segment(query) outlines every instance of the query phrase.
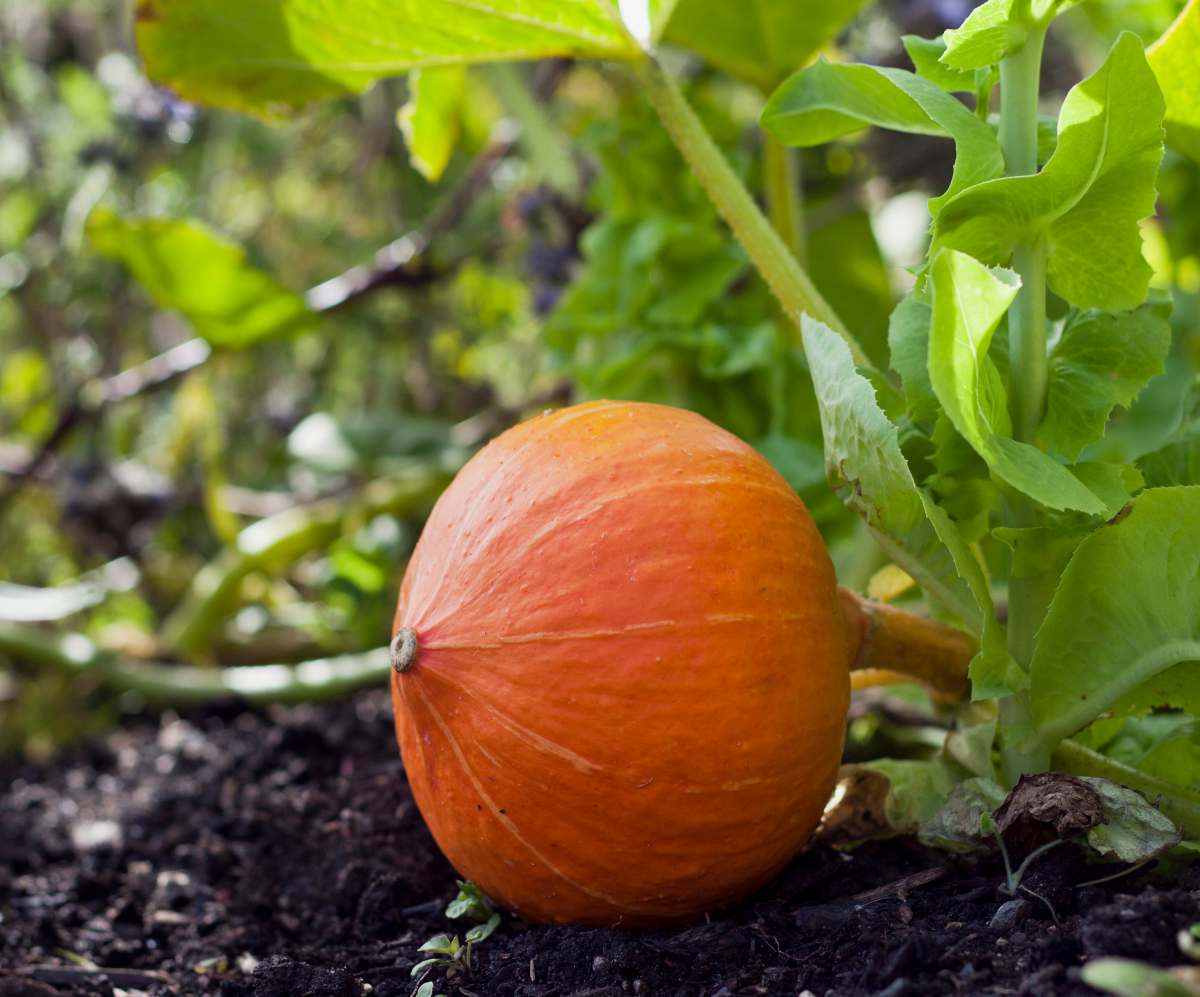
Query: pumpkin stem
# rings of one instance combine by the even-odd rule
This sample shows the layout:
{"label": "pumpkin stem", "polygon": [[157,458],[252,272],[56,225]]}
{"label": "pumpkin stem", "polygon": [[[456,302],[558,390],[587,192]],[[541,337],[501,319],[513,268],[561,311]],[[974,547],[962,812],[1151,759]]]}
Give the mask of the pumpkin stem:
{"label": "pumpkin stem", "polygon": [[393,638],[389,648],[392,668],[398,673],[406,672],[413,666],[418,650],[418,642],[416,633],[411,627],[402,627]]}
{"label": "pumpkin stem", "polygon": [[975,640],[963,631],[924,617],[866,599],[843,587],[838,588],[846,630],[852,687],[856,688],[917,680],[938,692],[957,698],[964,696],[968,689],[968,665],[978,649]]}

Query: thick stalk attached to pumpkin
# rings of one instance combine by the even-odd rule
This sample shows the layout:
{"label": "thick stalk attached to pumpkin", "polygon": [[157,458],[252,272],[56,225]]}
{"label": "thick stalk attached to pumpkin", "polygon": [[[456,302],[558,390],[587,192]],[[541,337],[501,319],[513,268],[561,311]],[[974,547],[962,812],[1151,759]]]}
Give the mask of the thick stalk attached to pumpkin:
{"label": "thick stalk attached to pumpkin", "polygon": [[846,629],[852,689],[905,681],[918,681],[947,696],[961,698],[968,690],[968,666],[977,649],[975,639],[962,631],[938,622],[891,606],[866,599],[843,587],[839,587],[840,602]]}

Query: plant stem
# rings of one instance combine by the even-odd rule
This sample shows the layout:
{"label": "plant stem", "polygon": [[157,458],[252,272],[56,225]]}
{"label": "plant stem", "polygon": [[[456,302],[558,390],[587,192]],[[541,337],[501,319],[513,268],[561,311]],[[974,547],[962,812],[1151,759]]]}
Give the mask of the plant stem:
{"label": "plant stem", "polygon": [[[1047,370],[1046,345],[1046,259],[1044,243],[1019,243],[1014,252],[1013,267],[1022,279],[1022,287],[1009,314],[1010,369],[1010,392],[1015,438],[1027,442],[1032,440],[1041,419],[1045,398]],[[1026,46],[1002,60],[1000,135],[1008,176],[1031,175],[1037,172],[1037,131],[1041,57],[1044,45],[1045,28],[1036,28],[1031,30]]]}
{"label": "plant stem", "polygon": [[527,85],[518,67],[509,63],[496,63],[486,67],[486,72],[504,108],[516,121],[520,128],[518,141],[541,176],[552,188],[567,196],[576,195],[579,184],[579,176],[570,149],[562,133],[549,118],[545,107],[535,97]]}
{"label": "plant stem", "polygon": [[[1023,284],[1009,313],[1010,378],[1009,391],[1015,439],[1031,443],[1041,420],[1046,391],[1047,366],[1046,345],[1046,256],[1043,244],[1019,243],[1014,252],[1013,265]],[[1001,61],[1001,91],[1000,135],[1008,176],[1033,175],[1037,169],[1037,126],[1041,60],[1045,37],[1045,27],[1032,28],[1025,46]],[[1014,576],[1009,582],[1008,648],[1014,660],[1028,673],[1032,659],[1036,635],[1053,592],[1053,579]],[[1025,772],[1045,770],[1050,760],[1044,750],[1028,751],[1032,730],[1027,693],[1018,693],[1000,702],[1002,772],[1009,785]],[[1012,517],[1016,526],[1033,526],[1033,509],[1020,499]]]}
{"label": "plant stem", "polygon": [[1054,751],[1052,760],[1055,768],[1075,775],[1101,777],[1139,792],[1175,823],[1189,839],[1200,840],[1200,791],[1165,781],[1087,748],[1071,740],[1063,740]]}
{"label": "plant stem", "polygon": [[636,67],[639,80],[665,128],[720,215],[731,228],[787,314],[798,325],[803,312],[824,323],[846,340],[856,364],[870,367],[865,352],[817,289],[808,275],[757,205],[676,85],[653,59],[646,59]]}
{"label": "plant stem", "polygon": [[100,648],[78,633],[53,638],[30,626],[0,622],[0,652],[16,661],[53,668],[73,676],[94,676],[115,689],[137,692],[158,705],[182,705],[203,703],[232,698],[254,703],[307,702],[335,698],[357,688],[385,684],[391,669],[388,648],[307,661],[295,665],[269,664],[222,668],[204,668],[134,660]]}
{"label": "plant stem", "polygon": [[797,150],[785,146],[771,134],[764,131],[764,158],[765,194],[769,216],[773,227],[801,265],[806,265],[806,238],[804,224],[804,201],[801,176],[801,161]]}

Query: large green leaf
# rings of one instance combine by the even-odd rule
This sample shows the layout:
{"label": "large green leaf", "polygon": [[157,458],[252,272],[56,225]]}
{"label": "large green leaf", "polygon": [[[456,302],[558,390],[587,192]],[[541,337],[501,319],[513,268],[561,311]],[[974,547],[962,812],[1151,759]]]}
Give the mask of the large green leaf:
{"label": "large green leaf", "polygon": [[1170,669],[1181,693],[1200,694],[1200,532],[1200,486],[1149,489],[1134,500],[1126,514],[1092,534],[1078,547],[1061,579],[1039,634],[1031,668],[1030,703],[1039,739],[1048,747],[1082,728],[1111,707]]}
{"label": "large green leaf", "polygon": [[409,77],[410,99],[398,114],[398,123],[404,134],[411,164],[428,180],[435,182],[441,177],[450,158],[460,130],[460,109],[465,95],[466,71],[460,64],[412,71]]}
{"label": "large green leaf", "polygon": [[1049,285],[1061,296],[1079,306],[1115,311],[1139,306],[1145,297],[1152,270],[1143,257],[1139,221],[1154,212],[1155,181],[1162,154],[1163,100],[1140,43],[1134,34],[1121,35],[1100,70],[1071,90],[1061,108],[1056,151],[1040,174],[991,180],[958,194],[944,205],[935,222],[935,248],[958,249],[990,265],[1007,265],[1017,242],[1045,242]]}
{"label": "large green leaf", "polygon": [[1003,175],[1004,158],[993,130],[965,107],[961,102],[929,81],[904,70],[858,64],[831,64],[823,60],[791,76],[773,93],[761,116],[762,125],[786,145],[809,146],[821,144],[871,125],[902,132],[952,138],[956,142],[957,154],[952,180],[945,195],[930,203],[934,211],[948,198],[973,185]]}
{"label": "large green leaf", "polygon": [[1200,163],[1200,69],[1200,0],[1189,0],[1179,17],[1162,37],[1149,48],[1148,57],[1166,99],[1167,140],[1170,144]]}
{"label": "large green leaf", "polygon": [[149,76],[190,100],[267,115],[285,114],[318,99],[361,92],[374,81],[418,68],[450,64],[564,56],[631,60],[642,55],[607,0],[360,0],[336,5],[323,0],[137,0],[135,36]]}
{"label": "large green leaf", "polygon": [[1068,324],[1050,355],[1046,416],[1038,432],[1038,441],[1044,448],[1073,461],[1087,445],[1101,438],[1114,406],[1129,406],[1148,381],[1162,371],[1171,342],[1170,324],[1155,306],[1147,305],[1133,311],[1117,314],[1086,312]]}
{"label": "large green leaf", "polygon": [[1065,468],[1036,447],[1013,440],[1004,387],[995,364],[987,355],[992,336],[1020,287],[1015,275],[1004,271],[992,271],[965,254],[946,250],[937,255],[931,267],[933,310],[929,352],[929,376],[934,392],[954,426],[997,476],[1048,508],[1077,510],[1097,514],[1105,511],[1105,504]]}
{"label": "large green leaf", "polygon": [[970,625],[979,627],[980,615],[974,596],[958,575],[957,566],[926,514],[923,501],[899,444],[897,431],[879,406],[871,383],[857,371],[844,340],[823,324],[806,315],[802,319],[802,335],[820,411],[828,478],[849,505],[863,517],[887,553],[921,585],[927,593]]}
{"label": "large green leaf", "polygon": [[726,0],[677,0],[665,32],[665,40],[691,49],[722,70],[769,91],[790,73],[803,66],[847,25],[865,4],[867,0],[807,0],[800,9],[793,0],[747,0],[741,3],[731,3]]}
{"label": "large green leaf", "polygon": [[196,221],[158,218],[124,218],[107,209],[98,207],[89,218],[86,231],[94,249],[123,263],[159,308],[177,311],[193,325],[197,334],[218,347],[244,347],[271,336],[300,331],[316,321],[302,298],[279,283],[274,277],[250,264],[242,247],[226,241]]}
{"label": "large green leaf", "polygon": [[837,215],[809,230],[807,242],[808,270],[818,289],[855,336],[872,363],[881,368],[886,365],[886,338],[893,297],[887,268],[872,229],[867,211],[855,209]]}

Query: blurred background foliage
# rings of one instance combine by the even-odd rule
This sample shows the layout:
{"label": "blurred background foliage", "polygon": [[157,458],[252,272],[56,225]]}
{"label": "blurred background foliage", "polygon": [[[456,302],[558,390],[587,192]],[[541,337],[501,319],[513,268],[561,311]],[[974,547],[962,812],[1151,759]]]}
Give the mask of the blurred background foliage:
{"label": "blurred background foliage", "polygon": [[[416,84],[444,88],[437,111],[454,141],[419,148],[421,122],[403,112],[413,81],[394,80],[282,124],[191,106],[146,81],[130,39],[128,10],[119,0],[25,0],[0,6],[0,623],[38,621],[130,658],[214,666],[296,661],[375,648],[385,639],[403,565],[437,490],[476,446],[526,414],[569,401],[601,396],[665,402],[698,410],[758,446],[803,495],[832,548],[844,581],[862,587],[882,562],[824,483],[819,425],[803,359],[770,297],[629,80],[596,64],[490,67]],[[926,198],[944,188],[952,160],[947,145],[871,132],[802,153],[804,255],[816,281],[876,362],[885,367],[888,317],[924,248]],[[1173,364],[1126,416],[1132,449],[1148,419],[1160,438],[1196,368],[1200,321],[1200,175],[1172,153],[1161,181],[1160,218],[1145,228],[1158,286],[1176,297]],[[10,653],[0,674],[0,751],[40,755],[145,707],[144,694]],[[761,195],[766,184],[760,89],[682,50],[673,56],[701,116],[743,178]],[[1096,66],[1120,25],[1155,38],[1180,8],[1178,0],[1095,0],[1066,17],[1046,60],[1050,95]],[[966,16],[968,0],[890,0],[866,6],[828,55],[905,66],[902,33],[935,34]]]}

